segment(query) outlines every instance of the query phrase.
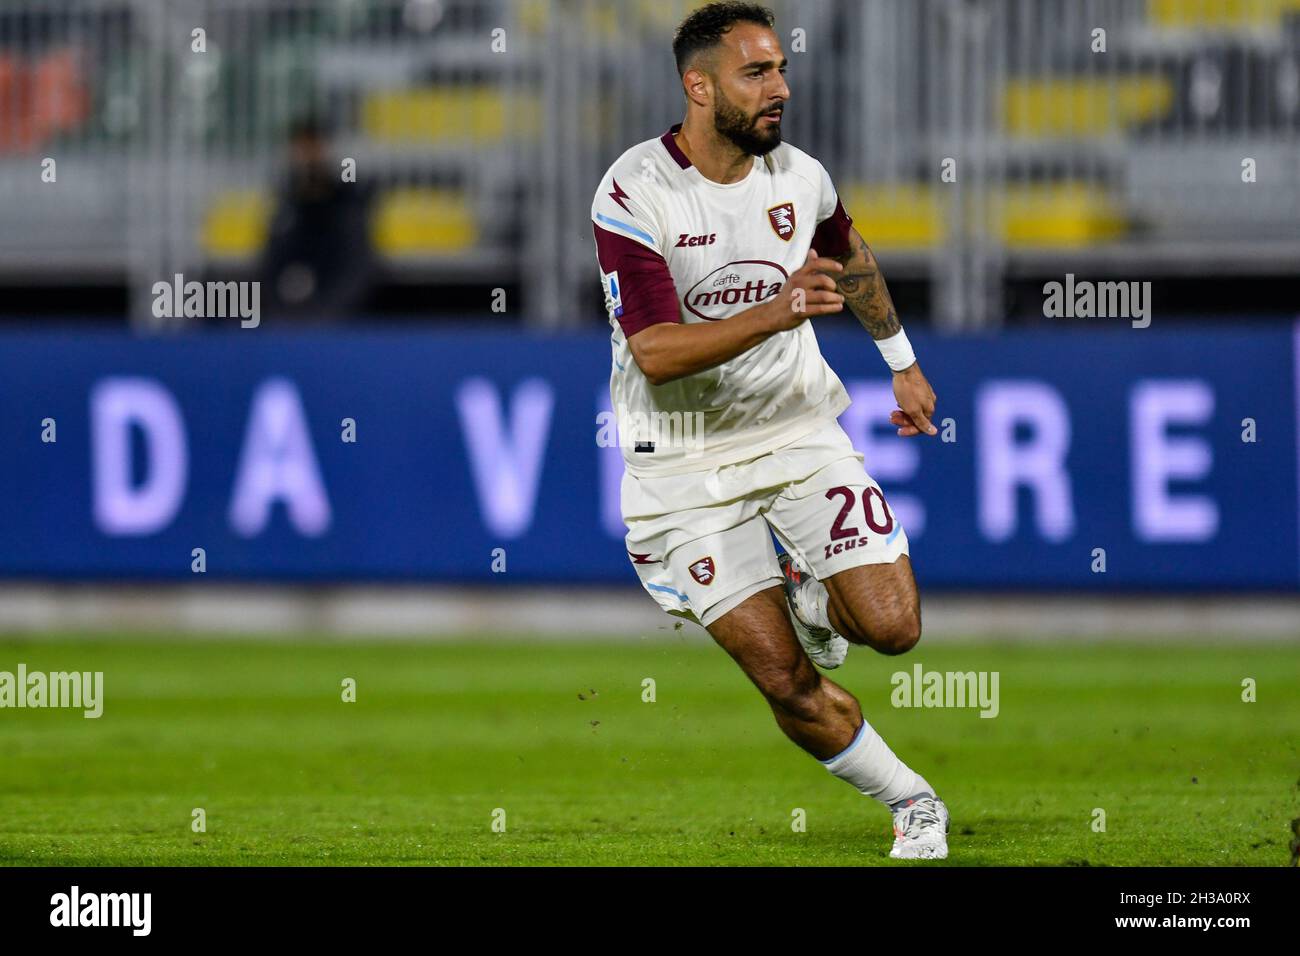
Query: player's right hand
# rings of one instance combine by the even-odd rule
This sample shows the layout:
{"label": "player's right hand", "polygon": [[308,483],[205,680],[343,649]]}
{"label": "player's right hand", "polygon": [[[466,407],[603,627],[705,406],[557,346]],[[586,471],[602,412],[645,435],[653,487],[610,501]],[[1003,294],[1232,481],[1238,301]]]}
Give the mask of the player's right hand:
{"label": "player's right hand", "polygon": [[816,249],[810,249],[805,263],[791,275],[778,294],[769,304],[772,319],[779,331],[794,329],[811,317],[837,313],[843,309],[844,298],[837,290],[836,280],[831,276],[843,272],[843,265],[836,260],[817,256]]}

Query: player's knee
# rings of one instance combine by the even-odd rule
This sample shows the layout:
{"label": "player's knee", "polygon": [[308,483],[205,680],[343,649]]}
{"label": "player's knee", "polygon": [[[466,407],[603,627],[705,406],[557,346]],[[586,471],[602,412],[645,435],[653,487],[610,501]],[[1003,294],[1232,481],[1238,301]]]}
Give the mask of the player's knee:
{"label": "player's knee", "polygon": [[875,608],[869,616],[856,616],[842,622],[845,629],[842,633],[852,643],[868,646],[882,654],[895,655],[906,653],[918,643],[921,633],[920,617],[918,612],[911,608],[899,607],[894,609]]}
{"label": "player's knee", "polygon": [[920,614],[914,610],[906,610],[890,616],[879,622],[873,629],[873,639],[872,643],[876,650],[888,655],[898,655],[908,652],[919,642],[921,634]]}
{"label": "player's knee", "polygon": [[905,653],[917,644],[920,638],[921,629],[919,612],[914,607],[898,606],[894,608],[873,608],[869,614],[855,614],[841,615],[841,634],[852,643],[868,646],[883,654],[896,655]]}

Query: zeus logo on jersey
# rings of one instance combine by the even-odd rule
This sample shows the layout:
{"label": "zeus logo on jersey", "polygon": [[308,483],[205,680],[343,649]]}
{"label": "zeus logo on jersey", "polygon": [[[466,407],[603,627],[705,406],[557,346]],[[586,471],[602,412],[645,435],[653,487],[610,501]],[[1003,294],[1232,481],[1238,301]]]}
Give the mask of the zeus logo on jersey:
{"label": "zeus logo on jersey", "polygon": [[623,309],[618,273],[616,270],[609,273],[603,273],[606,289],[607,308],[616,318],[622,316]]}
{"label": "zeus logo on jersey", "polygon": [[721,320],[735,313],[737,309],[751,306],[778,295],[789,274],[778,264],[764,260],[737,260],[714,270],[694,285],[684,296],[684,304],[695,315],[707,320]]}
{"label": "zeus logo on jersey", "polygon": [[715,244],[718,235],[715,233],[693,236],[684,233],[679,235],[675,246],[676,248],[693,247]]}

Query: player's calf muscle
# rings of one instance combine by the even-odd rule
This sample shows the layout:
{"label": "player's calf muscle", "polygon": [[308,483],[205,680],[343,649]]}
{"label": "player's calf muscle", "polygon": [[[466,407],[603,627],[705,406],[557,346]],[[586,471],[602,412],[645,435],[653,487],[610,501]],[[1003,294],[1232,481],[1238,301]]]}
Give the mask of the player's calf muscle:
{"label": "player's calf muscle", "polygon": [[818,759],[826,759],[843,751],[852,740],[863,719],[859,704],[851,694],[830,680],[812,671],[816,686],[792,698],[780,699],[771,696],[767,698],[779,727],[793,742]]}
{"label": "player's calf muscle", "polygon": [[794,671],[749,675],[770,706],[779,727],[793,742],[819,759],[825,759],[842,751],[852,739],[862,721],[860,706],[853,696],[835,683],[819,674],[805,657]]}
{"label": "player's calf muscle", "polygon": [[785,600],[779,589],[769,589],[753,596],[709,627],[710,634],[730,654],[768,703],[780,728],[794,742],[820,760],[843,751],[863,721],[859,705],[851,694],[818,673],[798,644],[780,602]]}
{"label": "player's calf muscle", "polygon": [[826,703],[820,677],[813,668],[809,667],[790,672],[769,674],[755,681],[756,686],[774,709],[778,709],[781,713],[802,722],[816,722],[824,709]]}

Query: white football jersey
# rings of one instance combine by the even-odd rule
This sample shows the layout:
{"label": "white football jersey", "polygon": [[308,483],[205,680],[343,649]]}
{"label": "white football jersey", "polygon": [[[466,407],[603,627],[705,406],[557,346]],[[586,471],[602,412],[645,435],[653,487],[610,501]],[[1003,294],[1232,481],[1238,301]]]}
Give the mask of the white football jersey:
{"label": "white football jersey", "polygon": [[849,396],[820,353],[811,322],[778,334],[720,366],[658,386],[651,384],[636,365],[626,339],[656,322],[706,322],[724,320],[778,294],[789,275],[803,265],[811,246],[824,256],[845,253],[851,223],[824,168],[816,159],[786,143],[753,162],[750,174],[725,186],[707,179],[691,164],[673,139],[676,127],[627,151],[608,169],[593,199],[592,219],[612,336],[611,399],[628,472],[641,476],[681,473],[749,459],[801,438],[838,416],[849,404]]}

